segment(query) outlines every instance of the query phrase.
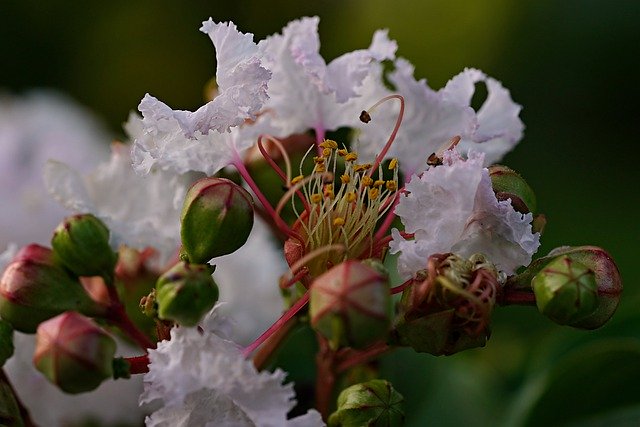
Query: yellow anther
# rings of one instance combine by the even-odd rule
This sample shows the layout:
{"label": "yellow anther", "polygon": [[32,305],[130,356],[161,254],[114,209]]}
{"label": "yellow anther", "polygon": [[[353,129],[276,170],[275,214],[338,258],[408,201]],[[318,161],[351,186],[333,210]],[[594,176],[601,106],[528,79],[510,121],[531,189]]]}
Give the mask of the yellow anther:
{"label": "yellow anther", "polygon": [[397,158],[392,158],[388,166],[389,171],[390,170],[394,170],[397,166],[398,161]]}
{"label": "yellow anther", "polygon": [[294,185],[298,183],[304,179],[304,175],[299,175],[295,177],[291,180],[291,185]]}
{"label": "yellow anther", "polygon": [[355,172],[359,172],[367,170],[371,168],[373,166],[370,164],[357,164],[355,165],[354,166],[354,170]]}
{"label": "yellow anther", "polygon": [[374,180],[373,186],[376,187],[380,187],[385,184],[385,181],[383,180],[376,180],[375,182]]}
{"label": "yellow anther", "polygon": [[318,173],[322,173],[326,171],[324,164],[317,164],[314,169],[314,172]]}
{"label": "yellow anther", "polygon": [[335,149],[338,148],[338,145],[336,141],[327,139],[320,143],[320,147],[323,148]]}
{"label": "yellow anther", "polygon": [[368,191],[368,195],[370,200],[376,199],[378,197],[379,193],[379,192],[378,188],[370,188]]}
{"label": "yellow anther", "polygon": [[346,194],[346,198],[347,202],[354,202],[357,198],[357,196],[355,192],[350,192]]}
{"label": "yellow anther", "polygon": [[345,149],[341,149],[337,150],[338,155],[342,157],[346,156],[348,153],[349,152]]}
{"label": "yellow anther", "polygon": [[350,182],[350,176],[346,174],[344,174],[340,177],[342,184],[346,184]]}
{"label": "yellow anther", "polygon": [[323,157],[315,156],[314,155],[313,160],[316,164],[323,164],[325,162],[325,158]]}
{"label": "yellow anther", "polygon": [[325,190],[324,192],[324,196],[331,200],[333,200],[335,196],[333,191],[331,190]]}
{"label": "yellow anther", "polygon": [[353,152],[352,152],[345,154],[345,160],[348,162],[352,162],[356,160],[357,160],[358,156],[357,153]]}
{"label": "yellow anther", "polygon": [[336,217],[333,221],[333,225],[339,227],[339,226],[343,226],[345,222],[344,218],[340,217]]}
{"label": "yellow anther", "polygon": [[364,176],[363,176],[361,180],[361,184],[366,187],[368,187],[372,185],[374,181],[373,180],[372,178],[366,175]]}
{"label": "yellow anther", "polygon": [[311,203],[317,204],[321,202],[323,198],[321,194],[315,193],[310,196]]}
{"label": "yellow anther", "polygon": [[324,189],[325,193],[327,191],[333,191],[333,184],[328,183],[330,184],[326,184],[324,185]]}
{"label": "yellow anther", "polygon": [[388,180],[386,183],[386,186],[387,190],[391,191],[395,191],[397,188],[397,182],[392,180]]}
{"label": "yellow anther", "polygon": [[322,152],[322,155],[325,157],[329,157],[332,151],[330,148],[324,148]]}

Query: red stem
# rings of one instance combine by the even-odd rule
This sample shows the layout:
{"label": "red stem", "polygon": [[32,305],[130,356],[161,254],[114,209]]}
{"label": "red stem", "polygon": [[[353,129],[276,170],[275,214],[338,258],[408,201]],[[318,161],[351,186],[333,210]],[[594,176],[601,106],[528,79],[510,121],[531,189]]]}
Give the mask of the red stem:
{"label": "red stem", "polygon": [[366,363],[392,349],[390,346],[383,342],[374,344],[365,350],[356,352],[352,350],[350,352],[352,355],[339,363],[336,368],[336,373],[341,373],[355,366]]}
{"label": "red stem", "polygon": [[400,285],[397,286],[390,289],[390,294],[396,294],[402,292],[408,287],[413,284],[414,280],[415,279],[411,278],[406,281]]}
{"label": "red stem", "polygon": [[398,94],[393,94],[395,95],[390,95],[382,99],[376,103],[376,106],[390,99],[397,98],[400,102],[400,111],[393,130],[385,146],[381,152],[377,156],[373,165],[368,174],[370,177],[385,157],[396,136],[402,122],[403,117],[404,113],[405,105],[404,97]]}
{"label": "red stem", "polygon": [[156,344],[149,339],[145,334],[141,332],[128,316],[120,299],[115,286],[112,281],[105,281],[110,299],[110,304],[108,310],[106,319],[112,323],[120,329],[134,341],[144,350],[148,348],[155,348]]}
{"label": "red stem", "polygon": [[128,362],[130,367],[129,370],[130,374],[141,374],[149,372],[149,367],[148,369],[150,363],[149,358],[147,354],[140,356],[125,358],[123,359]]}
{"label": "red stem", "polygon": [[536,300],[535,295],[532,291],[515,290],[511,290],[507,288],[503,288],[501,295],[497,296],[497,301],[499,305],[536,305]]}

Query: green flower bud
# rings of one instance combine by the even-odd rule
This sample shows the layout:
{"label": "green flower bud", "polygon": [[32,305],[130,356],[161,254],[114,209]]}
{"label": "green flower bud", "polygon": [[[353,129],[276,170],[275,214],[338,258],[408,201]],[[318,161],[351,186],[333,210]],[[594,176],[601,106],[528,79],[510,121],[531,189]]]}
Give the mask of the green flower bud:
{"label": "green flower bud", "polygon": [[522,213],[536,212],[536,199],[534,191],[518,173],[507,167],[502,165],[493,165],[488,168],[492,184],[492,186],[498,200],[504,200],[511,199],[511,203],[514,209]]}
{"label": "green flower bud", "polygon": [[238,249],[246,242],[253,225],[253,201],[251,195],[240,186],[229,180],[221,178],[205,178],[198,181],[191,187],[186,196],[181,216],[181,228],[182,250],[188,261],[197,264],[204,264],[216,257],[231,253]]}
{"label": "green flower bud", "polygon": [[582,263],[574,261],[566,255],[557,258],[549,264],[533,278],[532,285],[536,298],[536,302],[540,312],[559,324],[572,324],[591,314],[597,305],[597,286],[594,273]]}
{"label": "green flower bud", "polygon": [[381,340],[385,340],[388,335],[390,326],[390,300],[388,279],[386,275],[363,262],[353,260],[349,260],[335,266],[315,279],[312,284],[310,298],[310,314],[312,327],[326,337],[334,348],[341,346],[349,346],[355,348],[362,348]]}
{"label": "green flower bud", "polygon": [[185,262],[180,262],[160,277],[156,284],[156,300],[159,318],[163,320],[170,320],[185,326],[196,326],[203,316],[212,309],[218,298],[218,289],[212,277],[213,268],[207,265],[190,264]]}
{"label": "green flower bud", "polygon": [[117,260],[117,254],[111,248],[109,244],[109,230],[102,221],[91,214],[82,214],[68,217],[57,227],[51,241],[54,252],[65,267],[78,276],[100,276],[111,279]]}
{"label": "green flower bud", "polygon": [[[535,292],[537,302],[539,298],[543,304],[548,302],[551,285],[546,285],[549,275],[545,271],[560,268],[554,263],[562,263],[565,258],[570,260],[567,266],[562,268],[571,270],[571,274],[575,277],[579,275],[581,270],[589,270],[589,274],[585,273],[585,277],[580,277],[580,281],[572,283],[576,293],[574,298],[580,298],[571,309],[567,306],[557,308],[562,313],[557,313],[554,307],[553,317],[546,314],[551,308],[543,312],[557,322],[583,329],[595,329],[601,327],[611,318],[618,306],[622,289],[622,282],[617,266],[609,254],[601,248],[590,246],[580,247],[563,247],[555,249],[547,256],[535,261],[518,278],[526,278],[533,276],[531,283]],[[557,291],[563,294],[570,291]],[[570,316],[571,311],[576,314]]]}
{"label": "green flower bud", "polygon": [[9,323],[0,319],[0,369],[8,359],[12,356],[14,351],[13,338],[13,329]]}
{"label": "green flower bud", "polygon": [[113,373],[112,364],[116,349],[116,343],[108,334],[89,319],[75,312],[66,312],[41,324],[38,328],[36,338],[36,347],[34,355],[34,365],[51,382],[67,393],[75,394],[94,390],[106,379],[112,377]]}
{"label": "green flower bud", "polygon": [[429,257],[427,270],[418,273],[414,279],[414,283],[404,291],[399,306],[399,312],[394,329],[395,339],[399,344],[412,347],[415,351],[438,355],[450,355],[467,349],[484,346],[490,335],[490,322],[499,286],[496,269],[480,255],[474,255],[468,260],[453,254],[440,254]]}
{"label": "green flower bud", "polygon": [[343,390],[337,400],[338,408],[329,418],[328,423],[329,427],[350,427],[371,426],[390,427],[404,425],[404,413],[402,409],[403,396],[396,391],[388,381],[376,379],[368,382],[354,385]]}
{"label": "green flower bud", "polygon": [[21,415],[19,406],[11,386],[8,382],[4,374],[0,374],[0,426],[23,427],[25,425]]}
{"label": "green flower bud", "polygon": [[91,299],[77,279],[69,275],[57,262],[53,252],[48,248],[33,244],[23,248],[6,268],[0,280],[0,317],[11,324],[14,328],[22,332],[33,333],[41,322],[57,315],[65,311],[73,310],[78,311],[90,316],[102,316],[106,314],[107,308]]}

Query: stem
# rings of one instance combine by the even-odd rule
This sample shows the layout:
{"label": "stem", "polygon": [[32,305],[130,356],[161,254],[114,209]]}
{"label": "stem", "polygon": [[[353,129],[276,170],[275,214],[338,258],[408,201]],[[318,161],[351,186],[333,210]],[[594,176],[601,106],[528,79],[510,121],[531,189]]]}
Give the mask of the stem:
{"label": "stem", "polygon": [[336,353],[330,347],[328,342],[323,336],[318,333],[317,337],[320,348],[316,357],[316,366],[317,370],[316,377],[316,407],[324,420],[327,420],[331,406],[333,390],[336,381],[335,366]]}
{"label": "stem", "polygon": [[336,373],[341,373],[355,366],[366,363],[379,356],[391,350],[393,348],[383,342],[373,344],[373,345],[363,351],[355,352],[351,350],[352,355],[339,363],[336,369]]}
{"label": "stem", "polygon": [[383,222],[380,227],[375,234],[374,241],[378,241],[384,237],[394,220],[396,216],[394,212],[395,208],[399,202],[400,198],[399,196],[400,192],[397,192],[394,197],[393,205],[387,213]]}
{"label": "stem", "polygon": [[315,130],[316,140],[316,146],[318,154],[318,155],[322,155],[322,148],[320,147],[320,143],[324,142],[325,136],[325,130],[323,126],[322,125],[318,125],[313,129]]}
{"label": "stem", "polygon": [[275,351],[279,348],[282,343],[291,333],[298,322],[297,317],[291,317],[283,326],[264,342],[264,344],[256,353],[253,359],[254,366],[260,371],[264,368]]}
{"label": "stem", "polygon": [[144,351],[148,348],[155,348],[156,344],[151,341],[144,333],[140,331],[134,323],[129,318],[120,299],[113,280],[105,281],[110,301],[106,317],[106,319],[112,323],[139,345]]}
{"label": "stem", "polygon": [[408,287],[413,284],[414,280],[415,279],[411,278],[399,285],[390,289],[390,294],[394,295],[395,294],[402,292]]}
{"label": "stem", "polygon": [[532,291],[520,290],[514,290],[507,288],[503,288],[501,293],[497,296],[496,300],[498,304],[503,306],[510,305],[536,305],[536,300],[535,295]]}
{"label": "stem", "polygon": [[0,369],[0,381],[4,382],[9,388],[14,398],[17,405],[23,422],[25,427],[38,427],[31,418],[28,409],[24,405],[20,399],[16,391],[5,372],[4,369]]}
{"label": "stem", "polygon": [[370,177],[373,173],[373,171],[377,170],[378,166],[382,161],[385,157],[399,130],[403,117],[404,113],[405,105],[404,97],[398,94],[393,94],[383,98],[371,107],[368,111],[370,112],[373,110],[379,105],[387,101],[388,100],[396,98],[400,101],[400,109],[396,123],[392,132],[386,144],[381,152],[377,156],[373,165],[368,174]]}
{"label": "stem", "polygon": [[149,372],[148,368],[150,363],[149,358],[147,354],[140,356],[125,358],[123,359],[128,362],[130,367],[130,374],[141,374]]}
{"label": "stem", "polygon": [[276,333],[281,328],[307,304],[309,300],[309,293],[308,291],[295,303],[270,327],[253,342],[243,350],[243,356],[246,358],[257,348],[270,337]]}

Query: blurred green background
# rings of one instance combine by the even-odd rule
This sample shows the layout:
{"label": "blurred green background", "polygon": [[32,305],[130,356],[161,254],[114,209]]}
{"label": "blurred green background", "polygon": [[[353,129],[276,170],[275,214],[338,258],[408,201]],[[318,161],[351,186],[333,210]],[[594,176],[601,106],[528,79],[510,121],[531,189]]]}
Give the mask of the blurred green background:
{"label": "blurred green background", "polygon": [[347,51],[367,46],[374,29],[389,27],[391,37],[398,41],[400,54],[415,64],[417,77],[426,77],[435,90],[467,66],[477,67],[504,83],[523,110],[520,116],[526,125],[525,138],[504,162],[524,175],[537,192],[540,210],[548,216],[541,254],[559,245],[594,244],[606,248],[618,262],[625,286],[621,307],[610,323],[597,332],[576,331],[556,326],[529,308],[511,308],[499,310],[488,347],[447,358],[436,358],[403,351],[382,360],[383,373],[405,394],[409,425],[457,426],[528,425],[626,425],[640,425],[640,314],[638,196],[639,123],[640,1],[582,0],[550,1],[469,0],[247,1],[66,1],[4,0],[0,6],[0,89],[18,93],[37,87],[53,87],[67,93],[103,117],[117,135],[121,124],[147,91],[175,108],[196,109],[202,102],[203,85],[215,72],[215,56],[209,39],[198,31],[201,21],[211,16],[216,20],[233,20],[242,31],[253,32],[258,39],[278,31],[290,20],[305,15],[319,15],[322,51],[327,61]]}

